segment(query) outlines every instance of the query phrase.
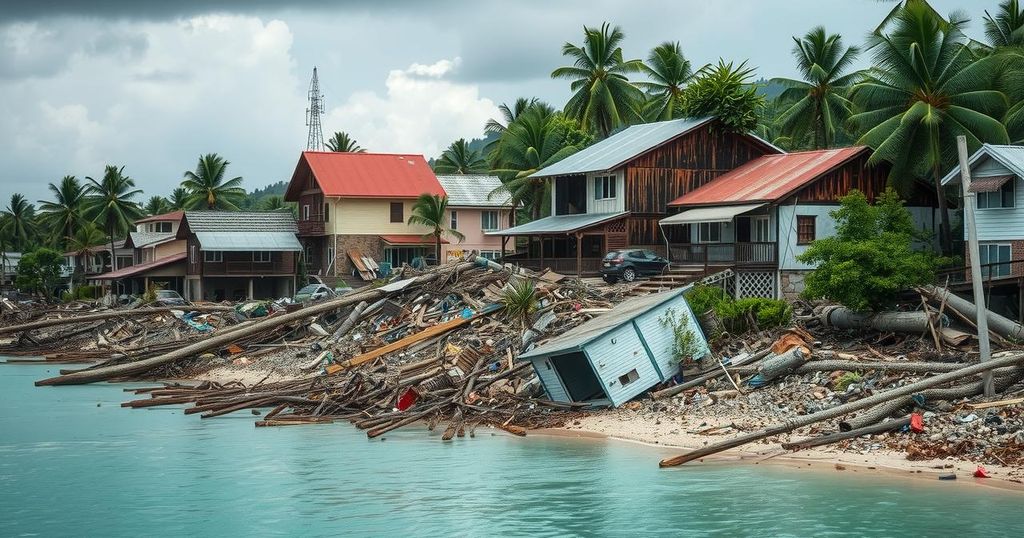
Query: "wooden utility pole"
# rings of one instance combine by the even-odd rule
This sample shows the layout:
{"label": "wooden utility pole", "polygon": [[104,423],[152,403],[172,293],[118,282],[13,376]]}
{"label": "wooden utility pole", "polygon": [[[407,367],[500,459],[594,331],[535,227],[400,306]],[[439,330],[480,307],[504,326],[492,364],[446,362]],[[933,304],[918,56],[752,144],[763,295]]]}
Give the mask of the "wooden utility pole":
{"label": "wooden utility pole", "polygon": [[[964,224],[968,234],[968,251],[974,300],[977,310],[976,323],[978,330],[980,361],[985,362],[991,360],[991,354],[987,310],[982,281],[979,247],[974,213],[976,206],[976,193],[970,190],[971,180],[967,145],[965,136],[958,136],[957,140],[964,204]],[[988,370],[983,374],[984,392],[985,398],[994,396],[994,387],[992,371]],[[940,211],[946,211],[946,207],[941,207]]]}

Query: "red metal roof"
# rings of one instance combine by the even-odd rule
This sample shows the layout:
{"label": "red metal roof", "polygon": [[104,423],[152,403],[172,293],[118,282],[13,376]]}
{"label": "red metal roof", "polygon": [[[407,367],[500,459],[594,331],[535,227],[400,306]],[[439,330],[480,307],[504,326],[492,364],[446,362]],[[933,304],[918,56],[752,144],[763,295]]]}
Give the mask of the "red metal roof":
{"label": "red metal roof", "polygon": [[168,256],[149,262],[126,267],[118,270],[90,277],[93,280],[116,280],[133,276],[138,275],[152,269],[160,267],[176,262],[185,260],[188,254],[183,252]]}
{"label": "red metal roof", "polygon": [[151,216],[135,221],[136,224],[160,221],[181,221],[185,211],[179,210],[177,211],[170,212],[163,214]]}
{"label": "red metal roof", "polygon": [[[393,245],[433,245],[434,241],[433,237],[427,237],[417,234],[393,234],[389,235],[381,235],[380,238],[387,243]],[[448,240],[442,239],[442,244],[448,244]]]}
{"label": "red metal roof", "polygon": [[317,183],[326,196],[374,198],[415,198],[422,194],[446,195],[444,190],[422,155],[365,153],[320,152],[304,151],[293,174],[285,198],[291,201],[297,200],[304,187],[303,183],[308,173],[312,173]]}
{"label": "red metal roof", "polygon": [[722,175],[705,185],[670,202],[668,206],[709,205],[720,204],[727,205],[754,202],[772,202],[780,200],[809,184],[824,174],[868,150],[866,146],[853,147],[762,156]]}

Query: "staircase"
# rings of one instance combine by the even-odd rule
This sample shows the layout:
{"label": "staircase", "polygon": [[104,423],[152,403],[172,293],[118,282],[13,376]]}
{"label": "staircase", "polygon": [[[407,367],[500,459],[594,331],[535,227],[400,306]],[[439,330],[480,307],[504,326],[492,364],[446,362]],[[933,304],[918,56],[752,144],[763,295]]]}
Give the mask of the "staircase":
{"label": "staircase", "polygon": [[651,277],[635,286],[632,290],[632,294],[643,294],[660,292],[685,286],[703,278],[707,274],[713,272],[720,268],[709,268],[706,274],[704,266],[688,265],[680,265],[672,264],[663,274]]}

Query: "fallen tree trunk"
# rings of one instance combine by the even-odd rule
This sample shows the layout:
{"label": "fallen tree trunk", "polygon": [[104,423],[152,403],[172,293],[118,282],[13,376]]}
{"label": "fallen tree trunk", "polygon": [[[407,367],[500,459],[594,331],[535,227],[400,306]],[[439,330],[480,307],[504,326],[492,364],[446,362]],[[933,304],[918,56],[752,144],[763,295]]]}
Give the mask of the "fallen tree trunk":
{"label": "fallen tree trunk", "polygon": [[805,363],[807,358],[799,347],[795,347],[786,352],[766,359],[758,366],[758,373],[760,376],[759,385],[791,372],[797,367]]}
{"label": "fallen tree trunk", "polygon": [[202,306],[167,307],[115,310],[79,315],[72,314],[61,318],[50,318],[17,325],[0,327],[0,335],[16,333],[54,326],[104,320],[125,317],[142,317],[155,314],[168,313],[174,310],[183,311],[218,312],[234,310],[231,306],[215,305],[204,305]]}
{"label": "fallen tree trunk", "polygon": [[[879,405],[870,409],[866,412],[847,421],[839,422],[840,431],[849,431],[861,428],[878,422],[914,404],[911,394]],[[931,389],[918,393],[927,401],[953,400],[975,396],[984,392],[984,384],[981,380],[977,382],[946,388]],[[1017,367],[1013,372],[995,379],[995,391],[1001,392],[1012,386],[1024,377],[1024,367]]]}
{"label": "fallen tree trunk", "polygon": [[831,305],[823,308],[819,316],[822,326],[840,329],[871,329],[882,332],[921,333],[929,330],[929,314],[923,311],[905,312],[884,312],[869,314],[856,312],[846,307],[835,305]]}
{"label": "fallen tree trunk", "polygon": [[799,441],[781,444],[782,448],[789,450],[797,450],[826,445],[845,440],[867,435],[887,432],[898,429],[910,424],[910,416],[900,419],[882,422],[853,430],[843,431],[819,437],[804,439]]}
{"label": "fallen tree trunk", "polygon": [[[353,293],[301,309],[295,312],[271,317],[255,323],[243,329],[216,334],[206,339],[162,355],[139,361],[102,368],[80,371],[35,382],[36,386],[76,384],[86,384],[140,373],[162,365],[228,345],[238,339],[312,316],[353,305],[363,301],[373,300],[406,290],[411,286],[418,286],[432,281],[442,275],[438,271],[416,277],[410,284],[392,292],[379,288]],[[456,265],[456,271],[463,271],[475,267],[474,263],[467,262]]]}
{"label": "fallen tree trunk", "polygon": [[328,339],[332,343],[336,343],[353,328],[369,304],[365,301],[362,301],[356,305],[349,316]]}
{"label": "fallen tree trunk", "polygon": [[[919,290],[934,301],[944,301],[947,305],[973,320],[977,320],[977,308],[975,304],[954,294],[947,289],[934,286],[927,286]],[[994,312],[987,310],[988,329],[998,335],[1015,340],[1024,340],[1024,326]]]}
{"label": "fallen tree trunk", "polygon": [[696,459],[750,443],[765,438],[785,433],[804,426],[835,418],[882,403],[969,376],[992,370],[996,368],[1016,365],[1024,361],[1024,353],[1015,353],[1006,356],[928,378],[856,401],[820,411],[810,415],[800,416],[772,426],[677,456],[665,459],[660,462],[661,467],[677,466]]}

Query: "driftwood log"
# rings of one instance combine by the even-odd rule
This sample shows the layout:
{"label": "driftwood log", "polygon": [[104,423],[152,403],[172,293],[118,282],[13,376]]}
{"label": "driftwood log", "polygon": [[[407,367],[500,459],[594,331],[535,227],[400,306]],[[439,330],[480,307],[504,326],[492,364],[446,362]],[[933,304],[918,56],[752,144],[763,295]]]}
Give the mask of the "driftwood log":
{"label": "driftwood log", "polygon": [[665,459],[660,462],[661,467],[677,466],[702,457],[714,454],[772,436],[783,434],[804,426],[840,417],[847,414],[919,392],[923,390],[1001,367],[1014,366],[1024,362],[1024,353],[1014,353],[1006,356],[970,366],[954,371],[923,379],[913,383],[842,405],[820,411],[811,415],[800,416],[772,426],[677,456]]}
{"label": "driftwood log", "polygon": [[87,314],[78,314],[68,313],[67,317],[49,318],[21,324],[0,327],[0,335],[11,334],[55,326],[105,320],[116,318],[137,317],[143,317],[156,314],[168,313],[175,310],[180,311],[217,312],[232,311],[233,307],[221,305],[193,305],[195,306],[122,309],[105,311]]}
{"label": "driftwood log", "polygon": [[845,440],[862,436],[888,432],[901,428],[910,424],[910,416],[907,417],[878,423],[854,430],[844,431],[814,438],[810,438],[782,444],[782,448],[789,450],[797,450],[826,445]]}
{"label": "driftwood log", "polygon": [[[945,302],[947,306],[953,308],[972,320],[976,320],[978,312],[975,304],[952,293],[948,289],[934,286],[926,286],[919,291],[936,302]],[[990,310],[986,310],[989,330],[1002,337],[1014,340],[1024,340],[1024,326],[1013,321]]]}
{"label": "driftwood log", "polygon": [[818,318],[824,327],[830,327],[838,329],[871,329],[882,332],[921,333],[929,330],[930,314],[923,311],[903,312],[882,312],[870,314],[856,312],[846,307],[835,305],[830,305],[823,308]]}

